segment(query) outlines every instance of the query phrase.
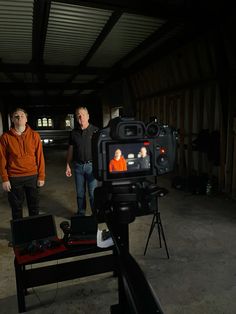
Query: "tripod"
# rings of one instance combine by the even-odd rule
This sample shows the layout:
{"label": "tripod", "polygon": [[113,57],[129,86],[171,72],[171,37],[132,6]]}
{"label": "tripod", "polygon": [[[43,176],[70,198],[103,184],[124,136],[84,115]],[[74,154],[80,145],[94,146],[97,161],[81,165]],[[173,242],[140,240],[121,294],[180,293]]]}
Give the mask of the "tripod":
{"label": "tripod", "polygon": [[169,260],[169,254],[166,242],[163,226],[161,220],[158,204],[158,197],[162,197],[166,195],[168,192],[166,189],[159,187],[160,188],[156,191],[155,196],[156,204],[152,221],[150,228],[149,234],[147,240],[144,252],[144,256],[146,253],[147,249],[150,238],[154,229],[155,225],[157,225],[159,240],[160,248],[162,247],[162,243],[161,238],[163,239],[166,251],[167,257]]}

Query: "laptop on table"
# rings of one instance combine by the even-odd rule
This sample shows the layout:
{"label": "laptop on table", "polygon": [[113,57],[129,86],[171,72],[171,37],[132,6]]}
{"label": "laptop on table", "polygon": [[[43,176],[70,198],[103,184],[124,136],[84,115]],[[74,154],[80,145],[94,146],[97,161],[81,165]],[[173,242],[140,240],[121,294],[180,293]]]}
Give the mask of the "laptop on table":
{"label": "laptop on table", "polygon": [[57,232],[53,215],[47,214],[41,214],[41,215],[25,217],[20,219],[11,220],[11,228],[13,247],[16,254],[21,255],[30,255],[58,247],[61,243],[57,236]]}
{"label": "laptop on table", "polygon": [[97,240],[97,223],[94,217],[92,216],[72,216],[71,219],[70,236],[68,241],[68,245],[81,245],[86,244],[84,245],[91,244],[96,244]]}

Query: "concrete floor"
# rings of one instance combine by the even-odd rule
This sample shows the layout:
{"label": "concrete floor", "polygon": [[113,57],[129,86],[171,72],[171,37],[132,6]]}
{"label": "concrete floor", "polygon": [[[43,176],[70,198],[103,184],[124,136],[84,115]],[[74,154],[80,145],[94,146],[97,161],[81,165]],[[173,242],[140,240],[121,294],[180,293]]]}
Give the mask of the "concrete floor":
{"label": "concrete floor", "polygon": [[[236,314],[236,202],[221,196],[210,197],[203,195],[196,195],[172,189],[168,176],[158,177],[158,184],[167,187],[170,193],[159,201],[161,216],[170,255],[170,260],[166,258],[165,248],[159,248],[157,229],[153,231],[148,247],[146,256],[143,255],[145,245],[150,227],[152,216],[139,217],[129,226],[130,232],[130,251],[138,262],[152,286],[160,301],[165,314]],[[89,277],[30,289],[30,294],[26,297],[27,313],[37,314],[68,313],[92,314],[110,313],[110,305],[117,303],[117,279],[108,274]],[[47,184],[41,191],[41,203],[42,213],[51,213],[55,216],[59,237],[63,236],[59,227],[61,221],[67,219],[74,214],[76,206],[74,184],[73,178],[65,178],[65,160],[66,150],[55,149],[45,149],[47,172]],[[12,248],[8,248],[8,242],[11,238],[9,221],[11,218],[6,196],[1,190],[0,195],[0,252],[1,256],[0,265],[0,313],[14,314],[18,312],[13,261],[14,256]]]}

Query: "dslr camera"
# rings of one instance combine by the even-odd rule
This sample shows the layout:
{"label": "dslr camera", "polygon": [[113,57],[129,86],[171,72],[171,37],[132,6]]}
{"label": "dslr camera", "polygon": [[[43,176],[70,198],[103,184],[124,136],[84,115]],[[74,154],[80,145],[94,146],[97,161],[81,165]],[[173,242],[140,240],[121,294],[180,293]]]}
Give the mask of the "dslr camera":
{"label": "dslr camera", "polygon": [[[115,183],[119,181],[136,180],[152,176],[162,175],[172,171],[174,167],[176,146],[176,134],[175,130],[166,125],[160,123],[155,119],[146,125],[141,121],[136,121],[132,118],[124,118],[118,117],[111,120],[106,128],[104,128],[95,133],[92,139],[92,147],[94,171],[94,176],[98,181]],[[112,169],[110,165],[115,155],[117,150],[120,150],[121,155],[125,159],[127,168],[123,169]],[[142,151],[145,151],[147,163],[142,162]]]}
{"label": "dslr camera", "polygon": [[176,134],[175,130],[166,125],[160,123],[155,119],[145,125],[142,121],[137,121],[132,118],[124,118],[118,117],[111,120],[107,127],[103,128],[93,135],[92,142],[93,166],[93,172],[96,179],[101,182],[100,186],[95,189],[94,198],[94,210],[99,222],[103,222],[106,216],[109,212],[114,214],[116,222],[130,223],[138,216],[145,215],[151,213],[153,196],[158,187],[147,179],[149,178],[165,174],[173,170],[175,161],[176,139]]}

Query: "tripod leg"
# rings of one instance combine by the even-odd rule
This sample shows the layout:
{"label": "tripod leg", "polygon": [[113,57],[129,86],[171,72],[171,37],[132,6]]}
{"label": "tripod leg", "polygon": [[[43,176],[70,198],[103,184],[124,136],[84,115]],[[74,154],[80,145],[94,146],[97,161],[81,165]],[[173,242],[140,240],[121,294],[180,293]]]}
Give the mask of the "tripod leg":
{"label": "tripod leg", "polygon": [[170,258],[169,255],[168,249],[167,246],[165,237],[164,232],[164,231],[161,220],[160,215],[159,213],[159,223],[158,227],[160,228],[161,233],[164,243],[167,255],[168,260]]}
{"label": "tripod leg", "polygon": [[165,237],[164,232],[164,231],[161,220],[160,213],[158,210],[158,198],[156,195],[156,209],[154,212],[154,213],[150,229],[146,244],[144,252],[144,256],[146,253],[147,249],[150,238],[155,226],[155,224],[157,224],[159,240],[160,248],[162,247],[162,243],[161,238],[162,236],[164,243],[168,260],[170,258],[169,254]]}
{"label": "tripod leg", "polygon": [[156,220],[155,222],[156,214],[154,214],[153,217],[149,233],[146,244],[144,252],[144,256],[146,253],[147,249],[150,238],[152,233],[155,226]]}
{"label": "tripod leg", "polygon": [[156,209],[155,214],[157,218],[157,225],[159,240],[159,244],[160,248],[162,248],[161,233],[161,229],[160,225],[161,227],[160,218],[160,213],[158,208],[159,208],[158,200],[158,196],[156,196]]}
{"label": "tripod leg", "polygon": [[158,211],[157,216],[157,226],[158,230],[159,242],[160,248],[162,248],[161,233],[161,225],[160,214]]}

